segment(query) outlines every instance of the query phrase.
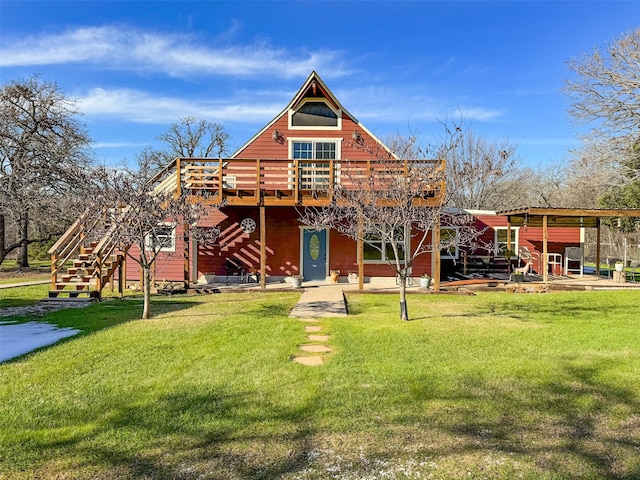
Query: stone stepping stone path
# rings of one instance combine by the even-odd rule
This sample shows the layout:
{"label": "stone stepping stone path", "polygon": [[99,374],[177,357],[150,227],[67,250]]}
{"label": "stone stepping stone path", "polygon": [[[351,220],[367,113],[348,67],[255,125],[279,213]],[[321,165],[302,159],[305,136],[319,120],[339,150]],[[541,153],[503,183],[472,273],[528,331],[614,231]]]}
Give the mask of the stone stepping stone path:
{"label": "stone stepping stone path", "polygon": [[[320,325],[308,325],[304,327],[307,334],[307,337],[310,342],[322,342],[320,343],[306,344],[298,346],[303,353],[310,353],[316,355],[300,355],[293,358],[294,362],[307,366],[320,366],[324,364],[324,355],[333,351],[332,349],[321,343],[328,342],[330,336],[322,333],[324,328]],[[312,324],[317,324],[320,320],[316,318],[298,318],[299,321]]]}

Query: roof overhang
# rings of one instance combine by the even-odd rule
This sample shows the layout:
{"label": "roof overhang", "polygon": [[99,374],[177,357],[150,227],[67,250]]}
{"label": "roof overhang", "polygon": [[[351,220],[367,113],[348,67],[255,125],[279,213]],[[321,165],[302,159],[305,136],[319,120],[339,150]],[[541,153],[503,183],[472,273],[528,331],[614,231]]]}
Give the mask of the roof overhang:
{"label": "roof overhang", "polygon": [[543,225],[543,219],[547,217],[547,227],[586,227],[593,228],[597,227],[601,218],[617,218],[640,217],[640,209],[585,209],[529,207],[510,210],[500,211],[496,214],[508,217],[510,224],[514,226],[524,226],[539,227]]}

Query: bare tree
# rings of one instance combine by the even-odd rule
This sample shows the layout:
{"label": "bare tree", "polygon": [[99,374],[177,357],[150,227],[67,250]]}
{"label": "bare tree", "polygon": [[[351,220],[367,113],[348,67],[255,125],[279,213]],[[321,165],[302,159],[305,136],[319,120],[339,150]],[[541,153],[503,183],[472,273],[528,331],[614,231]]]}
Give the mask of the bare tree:
{"label": "bare tree", "polygon": [[[90,140],[84,128],[77,120],[78,112],[74,101],[62,93],[55,83],[41,80],[37,75],[26,80],[9,82],[0,89],[0,236],[0,263],[14,250],[20,249],[19,266],[28,267],[27,246],[32,243],[46,241],[62,233],[70,220],[77,212],[73,207],[82,197],[83,186],[87,185],[86,176],[90,162],[89,148]],[[14,225],[18,235],[13,242],[6,244],[5,233],[7,224]]]}
{"label": "bare tree", "polygon": [[[395,145],[401,153],[412,153],[411,158],[401,158],[375,145],[371,147],[363,145],[364,150],[379,156],[367,165],[360,162],[341,161],[340,181],[334,183],[329,194],[332,202],[327,206],[306,208],[300,211],[300,220],[303,224],[319,228],[329,227],[351,239],[363,242],[367,249],[379,252],[381,258],[385,259],[399,280],[400,300],[400,319],[409,320],[406,299],[406,285],[416,258],[435,249],[428,236],[443,214],[442,205],[431,196],[444,183],[444,172],[440,162],[417,160],[413,156],[421,154],[425,150],[417,147],[416,138],[410,138],[402,145],[400,141]],[[470,222],[460,222],[460,217],[450,217],[449,224],[463,224],[458,237],[445,239],[436,249],[448,248],[454,243],[469,242]],[[442,158],[459,139],[458,132],[454,129],[448,143],[432,150],[437,158]]]}
{"label": "bare tree", "polygon": [[[216,228],[199,229],[195,224],[205,211],[204,203],[191,201],[191,194],[203,196],[204,192],[192,192],[185,188],[181,195],[177,195],[173,183],[168,187],[163,183],[155,184],[152,166],[145,162],[146,157],[142,157],[137,170],[124,169],[120,170],[103,168],[97,170],[94,177],[94,196],[85,221],[91,237],[98,238],[108,234],[118,249],[139,265],[143,273],[143,283],[142,287],[144,295],[142,318],[146,320],[150,316],[152,278],[151,273],[159,254],[168,246],[168,242],[174,242],[177,226],[182,225],[184,229],[189,229],[191,236],[205,243],[214,241],[219,232]],[[209,208],[217,208],[214,204]]]}
{"label": "bare tree", "polygon": [[593,129],[585,138],[586,152],[594,159],[593,153],[597,153],[595,160],[601,163],[609,163],[617,167],[622,175],[609,177],[612,188],[602,200],[607,204],[614,204],[632,207],[637,206],[640,202],[638,198],[640,175],[639,146],[640,142],[640,27],[624,34],[607,45],[605,49],[596,48],[591,52],[571,60],[567,65],[576,74],[575,78],[567,81],[565,89],[572,102],[569,112],[577,122],[592,125]]}
{"label": "bare tree", "polygon": [[595,122],[595,129],[606,137],[615,138],[631,137],[632,142],[624,142],[631,145],[635,143],[640,125],[640,27],[623,35],[618,39],[610,43],[604,51],[598,48],[568,62],[568,67],[578,75],[575,79],[567,81],[565,89],[573,102],[569,112],[579,122]]}
{"label": "bare tree", "polygon": [[191,116],[187,116],[179,119],[176,123],[172,124],[166,132],[157,137],[164,143],[164,148],[159,150],[147,148],[139,154],[145,159],[145,163],[161,169],[168,165],[176,158],[219,158],[229,154],[229,135],[221,124],[211,122]]}
{"label": "bare tree", "polygon": [[498,142],[493,142],[477,134],[470,128],[460,134],[459,140],[456,144],[447,154],[447,206],[468,209],[484,209],[497,210],[510,208],[523,203],[522,197],[528,183],[527,172],[521,169],[514,144],[505,140]]}

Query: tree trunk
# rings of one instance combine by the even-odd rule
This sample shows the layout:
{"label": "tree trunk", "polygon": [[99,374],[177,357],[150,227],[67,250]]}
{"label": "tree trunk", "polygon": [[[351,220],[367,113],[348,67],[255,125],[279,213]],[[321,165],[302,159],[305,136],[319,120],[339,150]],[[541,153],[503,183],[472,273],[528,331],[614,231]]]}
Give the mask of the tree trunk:
{"label": "tree trunk", "polygon": [[143,308],[142,319],[149,319],[150,311],[150,306],[151,284],[151,274],[150,267],[146,264],[143,268],[143,289],[144,295]]}
{"label": "tree trunk", "polygon": [[4,215],[0,214],[0,265],[3,262],[6,255],[6,249],[5,251],[6,246],[5,239],[5,219]]}
{"label": "tree trunk", "polygon": [[20,250],[17,263],[20,268],[29,268],[28,253],[28,228],[29,224],[28,219],[28,214],[26,211],[21,218],[19,227],[21,231],[21,243]]}
{"label": "tree trunk", "polygon": [[400,316],[401,320],[409,321],[408,310],[406,300],[406,275],[404,272],[400,274]]}

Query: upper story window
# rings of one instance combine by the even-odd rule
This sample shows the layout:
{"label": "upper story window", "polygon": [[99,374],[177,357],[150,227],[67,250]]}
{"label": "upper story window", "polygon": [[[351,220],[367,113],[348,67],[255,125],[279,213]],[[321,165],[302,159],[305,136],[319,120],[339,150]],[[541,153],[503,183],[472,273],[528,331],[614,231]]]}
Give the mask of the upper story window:
{"label": "upper story window", "polygon": [[301,105],[298,109],[290,113],[290,128],[309,129],[332,129],[340,127],[340,118],[339,113],[332,108],[326,103],[322,101],[307,101]]}
{"label": "upper story window", "polygon": [[336,159],[336,142],[328,142],[294,141],[292,144],[292,158],[297,159]]}

